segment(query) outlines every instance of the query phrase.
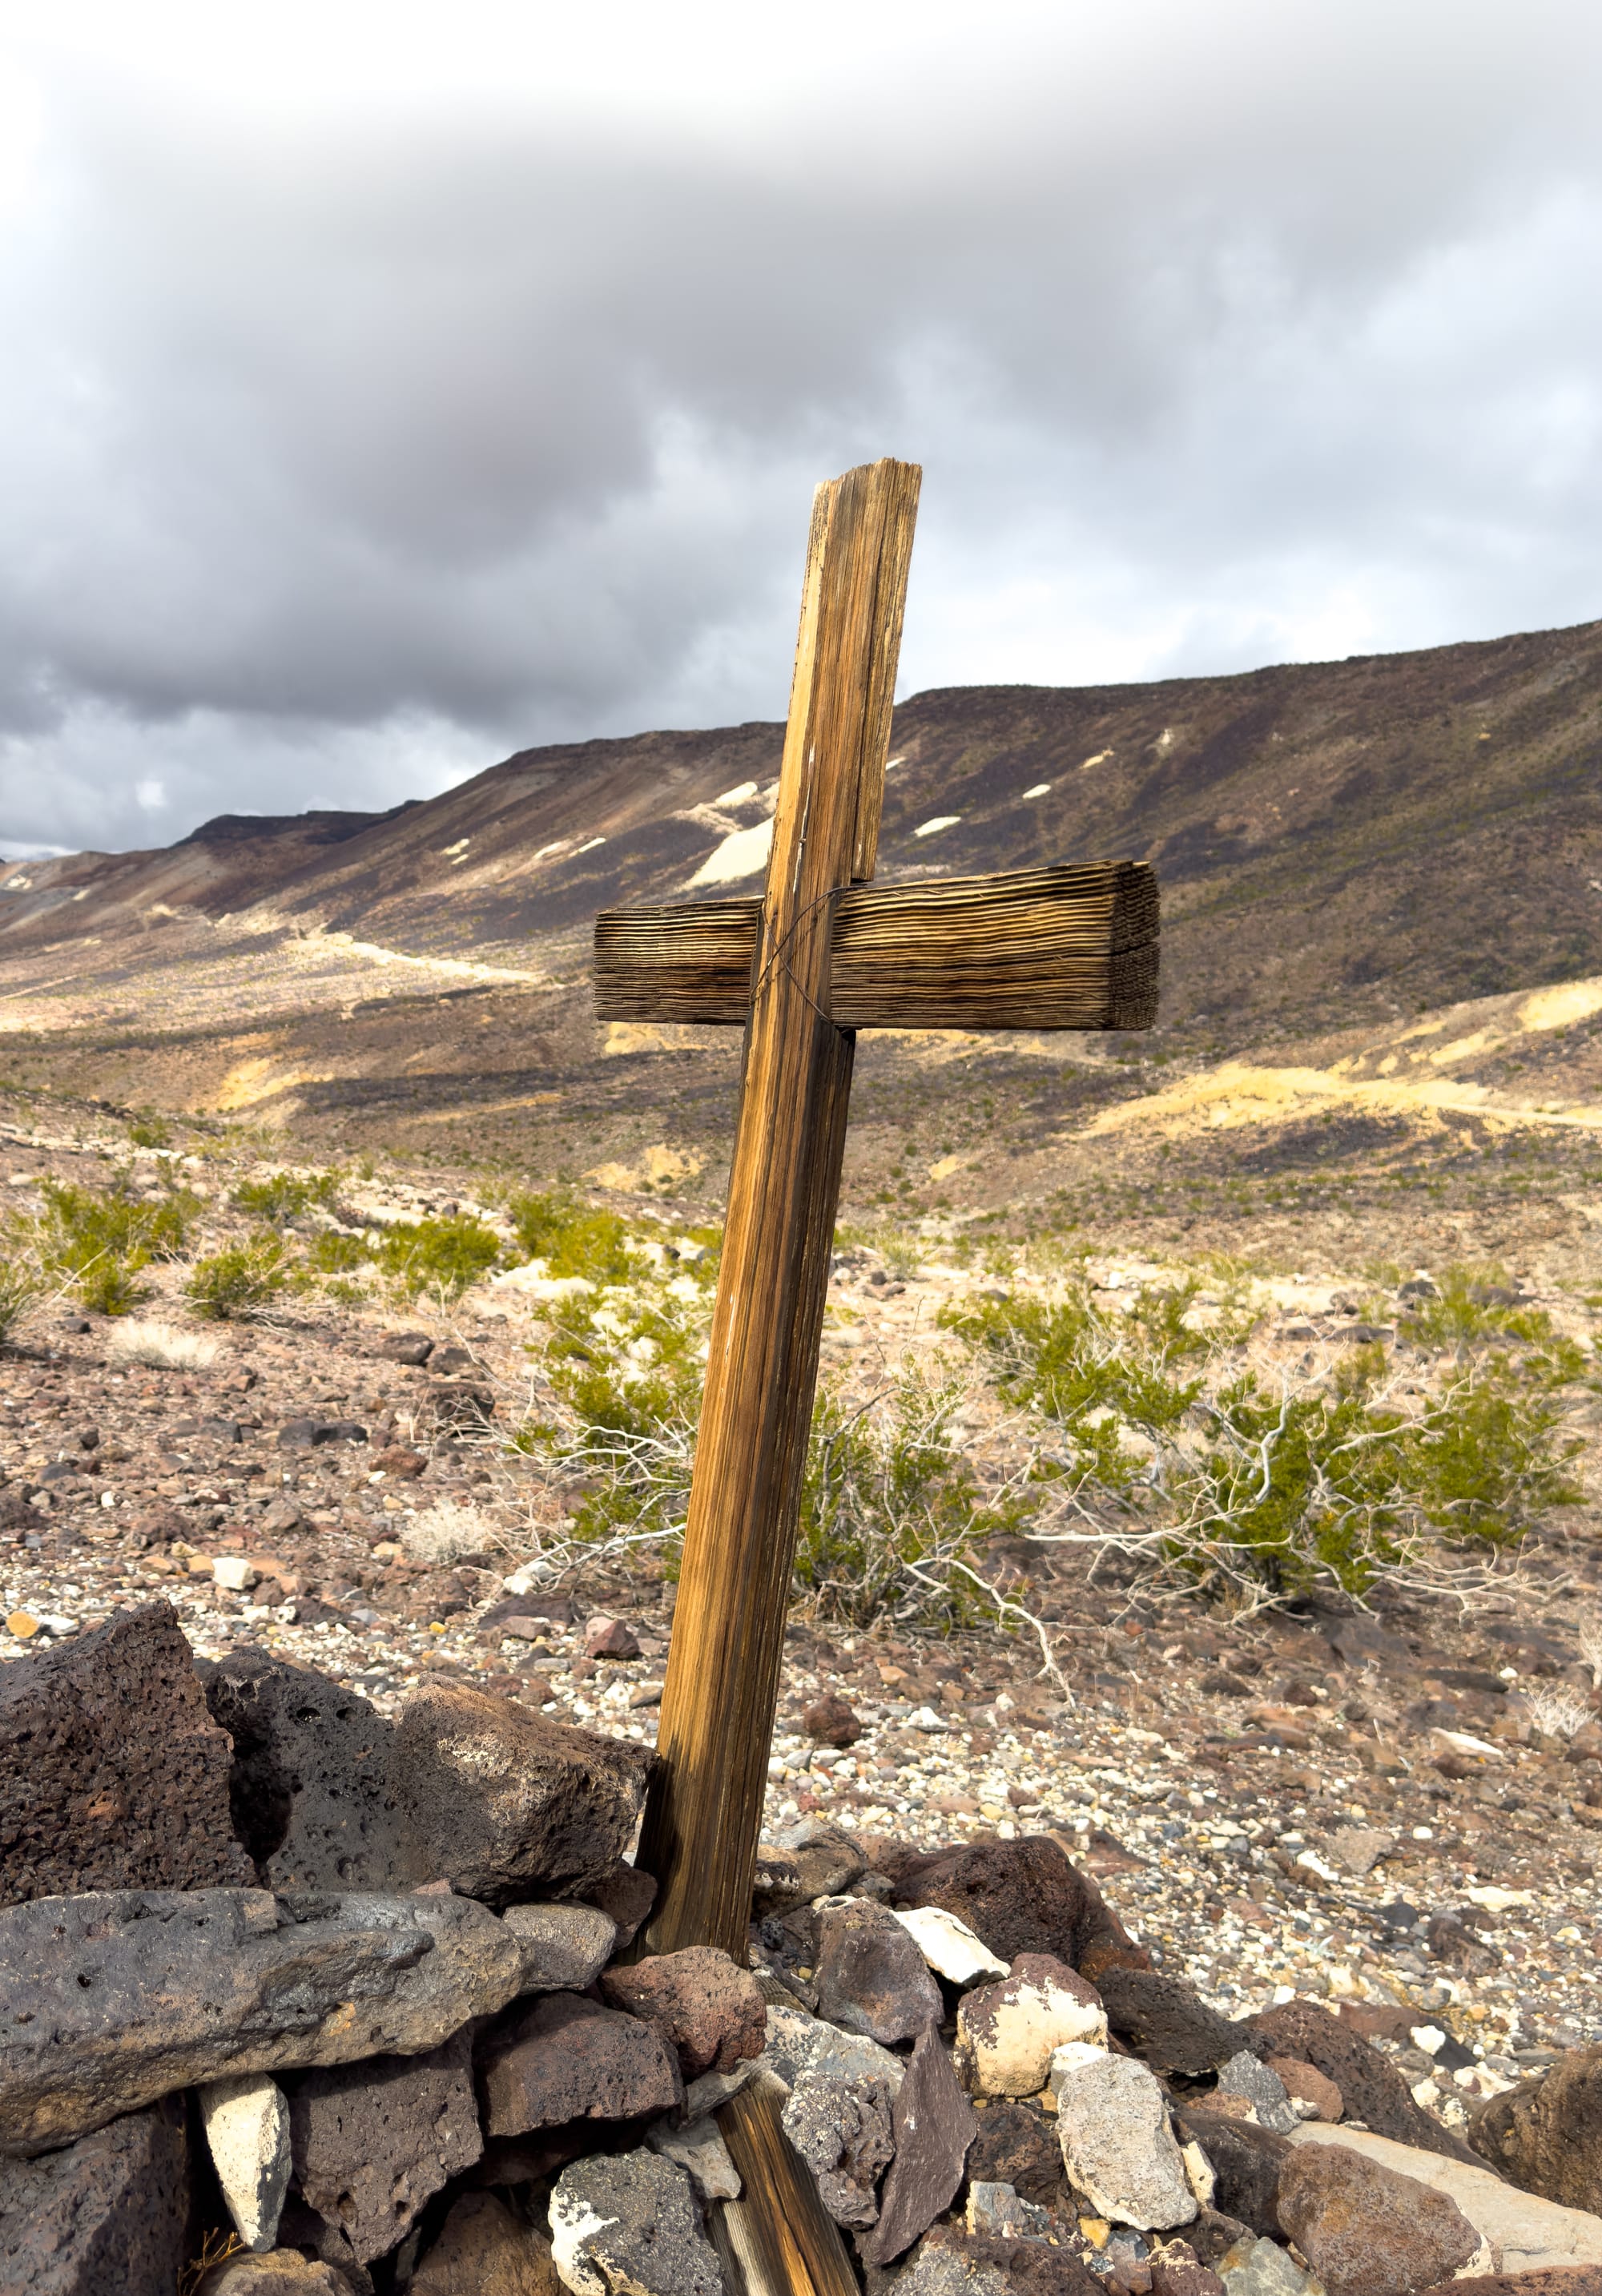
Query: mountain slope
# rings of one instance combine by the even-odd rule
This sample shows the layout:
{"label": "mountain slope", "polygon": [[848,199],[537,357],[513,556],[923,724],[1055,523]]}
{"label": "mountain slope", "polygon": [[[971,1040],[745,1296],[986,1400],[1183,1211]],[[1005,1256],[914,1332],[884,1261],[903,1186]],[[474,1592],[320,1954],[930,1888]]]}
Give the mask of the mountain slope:
{"label": "mountain slope", "polygon": [[[1165,898],[1164,1029],[1202,1048],[1295,1038],[1598,971],[1602,954],[1602,622],[1407,654],[1104,688],[961,687],[920,693],[896,710],[879,875],[961,873],[1096,856],[1145,857],[1157,867]],[[755,884],[783,729],[762,723],[706,733],[665,732],[523,751],[437,799],[376,816],[315,815],[283,823],[227,816],[166,851],[24,865],[0,888],[0,979],[30,1013],[29,990],[48,981],[58,1021],[128,1015],[158,975],[175,996],[187,970],[223,968],[233,1016],[290,1005],[323,974],[351,990],[326,937],[341,933],[395,958],[444,958],[524,980],[577,983],[594,910],[625,901]],[[308,941],[327,950],[329,965],[308,964]]]}

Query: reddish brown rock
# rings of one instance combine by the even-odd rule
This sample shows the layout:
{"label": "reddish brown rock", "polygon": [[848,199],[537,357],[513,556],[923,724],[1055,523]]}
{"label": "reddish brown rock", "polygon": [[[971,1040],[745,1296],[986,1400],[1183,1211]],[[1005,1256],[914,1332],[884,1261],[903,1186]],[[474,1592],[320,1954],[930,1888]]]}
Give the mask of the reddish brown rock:
{"label": "reddish brown rock", "polygon": [[491,2136],[512,2136],[581,2120],[617,2120],[670,2111],[682,2103],[683,2087],[675,2058],[653,2026],[570,1993],[547,1997],[486,2046],[479,2055],[485,2129]]}
{"label": "reddish brown rock", "polygon": [[427,1468],[428,1461],[424,1456],[404,1446],[391,1445],[380,1451],[373,1461],[374,1469],[395,1480],[414,1480],[421,1476]]}
{"label": "reddish brown rock", "polygon": [[1341,2120],[1345,2108],[1340,2090],[1327,2077],[1304,2061],[1278,2056],[1268,2061],[1268,2070],[1278,2077],[1290,2099],[1313,2108],[1312,2117],[1332,2123]]}
{"label": "reddish brown rock", "polygon": [[1330,2296],[1407,2296],[1453,2276],[1482,2252],[1481,2236],[1448,2196],[1339,2144],[1316,2143],[1296,2146],[1280,2167],[1278,2199],[1279,2227],[1299,2247]]}
{"label": "reddish brown rock", "polygon": [[1043,1836],[1026,1836],[1014,1841],[982,1841],[917,1857],[901,1870],[892,1903],[901,1906],[942,1905],[967,1923],[995,1956],[1010,1963],[1025,1953],[1054,1955],[1100,1988],[1102,1972],[1114,1967],[1149,1968],[1149,1956],[1132,1942],[1091,1879],[1075,1866],[1057,1843]]}
{"label": "reddish brown rock", "polygon": [[200,1889],[256,1882],[250,1861],[233,1837],[229,1796],[232,1744],[209,1717],[190,1647],[170,1605],[159,1601],[0,1669],[0,1906],[50,1896],[136,1888]]}
{"label": "reddish brown rock", "polygon": [[1363,2122],[1377,2134],[1449,2157],[1474,2162],[1476,2155],[1416,2103],[1401,2071],[1337,2017],[1312,2001],[1300,1998],[1260,2013],[1243,2030],[1249,2037],[1246,2043],[1264,2058],[1284,2056],[1311,2064],[1339,2090],[1346,2116]]}
{"label": "reddish brown rock", "polygon": [[619,1857],[611,1862],[602,1874],[572,1893],[582,1902],[598,1908],[611,1919],[617,1931],[616,1949],[620,1951],[630,1944],[655,1903],[658,1885],[652,1876]]}
{"label": "reddish brown rock", "polygon": [[435,2243],[427,2252],[411,2282],[410,2296],[561,2296],[547,2234],[519,2220],[500,2199],[487,2191],[465,2194],[454,2203]]}
{"label": "reddish brown rock", "polygon": [[878,2224],[860,2243],[864,2262],[883,2267],[905,2252],[950,2204],[962,2181],[966,2160],[977,2128],[977,2116],[959,2083],[952,2062],[933,2026],[924,2027],[891,2110],[895,2150],[881,2193]]}
{"label": "reddish brown rock", "polygon": [[188,2251],[192,2177],[184,2098],[175,2097],[117,2120],[67,2147],[31,2160],[0,2160],[0,2289],[8,2296],[91,2296],[174,2287]]}
{"label": "reddish brown rock", "polygon": [[1151,2296],[1225,2296],[1224,2284],[1218,2275],[1202,2262],[1186,2242],[1170,2242],[1156,2251],[1150,2259]]}
{"label": "reddish brown rock", "polygon": [[802,1728],[815,1743],[843,1749],[855,1743],[862,1734],[862,1722],[849,1703],[837,1693],[830,1691],[805,1707],[802,1716]]}
{"label": "reddish brown rock", "polygon": [[1492,2099],[1477,2116],[1470,2131],[1473,2148],[1496,2171],[1524,2190],[1563,2204],[1602,2214],[1602,2046],[1572,2051],[1534,2079]]}
{"label": "reddish brown rock", "polygon": [[592,1659],[607,1658],[631,1660],[640,1656],[639,1639],[625,1621],[604,1613],[590,1618],[585,1626],[584,1639],[584,1655]]}
{"label": "reddish brown rock", "polygon": [[1008,2101],[991,2103],[977,2113],[977,2133],[967,2161],[969,2182],[998,2182],[1010,2185],[1022,2199],[1051,2210],[1060,2206],[1065,2186],[1064,2170],[1054,2120],[1050,2120],[1034,2103]]}
{"label": "reddish brown rock", "polygon": [[307,2203],[343,2233],[357,2259],[364,2265],[396,2246],[430,2196],[478,2158],[483,2147],[473,2091],[470,2038],[465,2032],[436,2050],[414,2057],[380,2056],[340,2068],[313,2072],[299,2083],[290,2100],[290,2140],[296,2181]]}
{"label": "reddish brown rock", "polygon": [[691,1948],[605,1972],[600,1982],[610,2005],[653,2025],[676,2054],[683,2074],[690,2079],[710,2069],[730,2073],[739,2062],[761,2054],[765,2037],[767,2005],[756,1977],[715,1948]]}

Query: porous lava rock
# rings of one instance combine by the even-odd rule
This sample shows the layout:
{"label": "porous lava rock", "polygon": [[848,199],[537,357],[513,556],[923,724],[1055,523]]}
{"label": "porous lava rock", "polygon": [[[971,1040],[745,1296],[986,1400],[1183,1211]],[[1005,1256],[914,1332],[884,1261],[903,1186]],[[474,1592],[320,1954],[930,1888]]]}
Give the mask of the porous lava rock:
{"label": "porous lava rock", "polygon": [[936,2225],[924,2238],[913,2259],[889,2284],[899,2296],[1106,2296],[1106,2284],[1066,2247],[1034,2238],[974,2235],[954,2223]]}
{"label": "porous lava rock", "polygon": [[1469,2140],[1475,2152],[1500,2174],[1525,2191],[1566,2205],[1602,2215],[1602,2046],[1568,2052],[1536,2079],[1492,2099],[1472,2123]]}
{"label": "porous lava rock", "polygon": [[675,2053],[683,2075],[690,2079],[711,2069],[727,2074],[740,2062],[760,2054],[765,2038],[767,2005],[756,1977],[717,1948],[689,1948],[609,1971],[601,1980],[601,1989],[609,2005],[652,2024]]}
{"label": "porous lava rock", "polygon": [[1103,1972],[1116,1967],[1149,1969],[1149,1956],[1133,1944],[1091,1878],[1073,1865],[1058,1843],[1037,1834],[1013,1841],[984,1841],[919,1857],[902,1868],[890,1902],[902,1907],[940,1904],[965,1923],[993,1952],[1010,1964],[1022,1954],[1046,1954],[1064,1961],[1099,1988]]}
{"label": "porous lava rock", "polygon": [[977,2114],[977,2128],[967,2166],[971,2181],[1009,2184],[1023,2200],[1053,2210],[1061,2203],[1065,2176],[1055,2126],[1036,2105],[1003,2100],[983,2106]]}
{"label": "porous lava rock", "polygon": [[631,1840],[641,1812],[653,1757],[643,1747],[547,1718],[510,1700],[453,1685],[429,1688],[407,1701],[396,1728],[396,1776],[403,1780],[407,1816],[426,1848],[434,1870],[462,1892],[497,1907],[522,1898],[579,1896],[609,1873]]}
{"label": "porous lava rock", "polygon": [[556,1994],[545,1997],[482,2046],[479,2062],[485,2129],[491,2136],[511,2136],[584,2120],[618,2120],[671,2111],[682,2103],[683,2087],[675,2056],[652,2025],[574,1994]]}
{"label": "porous lava rock", "polygon": [[233,1837],[229,1802],[230,1743],[208,1715],[189,1644],[170,1604],[157,1601],[0,1669],[0,1906],[94,1890],[144,1888],[200,1889],[254,1882],[250,1862]]}
{"label": "porous lava rock", "polygon": [[727,2296],[716,2253],[707,2237],[688,2174],[663,2156],[642,2148],[618,2155],[577,2161],[562,2172],[552,2193],[550,2209],[553,2256],[561,2281],[577,2296]]}
{"label": "porous lava rock", "polygon": [[1318,2003],[1300,1998],[1258,2013],[1242,2030],[1243,2041],[1266,2061],[1278,2056],[1295,2058],[1310,2064],[1337,2087],[1348,2118],[1362,2121],[1378,2136],[1466,2161],[1475,2161],[1475,2153],[1416,2103],[1402,2073],[1357,2033]]}
{"label": "porous lava rock", "polygon": [[1482,2237],[1451,2198],[1344,2146],[1320,2143],[1297,2146],[1281,2168],[1278,2202],[1280,2229],[1299,2247],[1330,2296],[1406,2296],[1458,2273],[1482,2253]]}
{"label": "porous lava rock", "polygon": [[192,2203],[192,2169],[184,2101],[175,2095],[35,2160],[0,2160],[0,2289],[32,2296],[112,2296],[114,2292],[174,2288],[187,2253]]}
{"label": "porous lava rock", "polygon": [[478,2160],[483,2148],[473,2087],[470,2033],[462,2032],[433,2051],[409,2057],[389,2055],[309,2074],[298,2084],[290,2103],[290,2144],[296,2178],[306,2202],[344,2234],[356,2259],[365,2265],[396,2246],[436,2191]]}
{"label": "porous lava rock", "polygon": [[292,1663],[259,1649],[244,1649],[200,1666],[207,1703],[233,1747],[231,1792],[234,1828],[266,1885],[277,1889],[405,1890],[432,1877],[426,1851],[413,1832],[393,1783],[396,1730],[364,1698],[314,1669]]}

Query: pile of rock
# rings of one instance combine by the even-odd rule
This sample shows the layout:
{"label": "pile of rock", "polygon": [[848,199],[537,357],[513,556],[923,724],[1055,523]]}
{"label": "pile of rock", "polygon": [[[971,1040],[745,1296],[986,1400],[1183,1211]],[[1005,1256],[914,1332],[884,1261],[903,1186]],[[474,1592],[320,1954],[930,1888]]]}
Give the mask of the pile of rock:
{"label": "pile of rock", "polygon": [[747,1970],[710,1948],[627,1960],[655,1887],[627,1861],[651,1759],[643,1751],[462,1686],[425,1687],[389,1722],[346,1686],[258,1650],[197,1666],[172,1611],[158,1603],[0,1672],[0,2296],[190,2295],[405,2296],[756,2296],[740,2177],[716,2117],[748,2086],[770,2097],[873,2296],[1409,2296],[1465,2275],[1540,2273],[1528,2296],[1602,2292],[1602,2052],[1557,2066],[1541,2087],[1495,2100],[1476,2154],[1420,2107],[1394,2068],[1327,2009],[1301,2000],[1233,2023],[1151,1961],[1057,1843],[1034,1836],[929,1852],[813,1823],[762,1848]]}

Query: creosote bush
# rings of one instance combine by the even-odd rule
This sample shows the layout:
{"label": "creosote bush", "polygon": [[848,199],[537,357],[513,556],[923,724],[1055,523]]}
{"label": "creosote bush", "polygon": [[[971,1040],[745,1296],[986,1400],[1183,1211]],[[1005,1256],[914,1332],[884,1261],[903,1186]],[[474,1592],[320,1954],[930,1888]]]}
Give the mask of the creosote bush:
{"label": "creosote bush", "polygon": [[154,1260],[181,1257],[199,1204],[188,1192],[175,1191],[155,1202],[133,1195],[125,1173],[109,1190],[97,1191],[47,1180],[40,1184],[46,1208],[36,1228],[35,1247],[45,1270],[68,1281],[80,1301],[93,1311],[113,1316],[126,1315],[150,1296],[140,1273]]}
{"label": "creosote bush", "polygon": [[232,1201],[236,1209],[269,1226],[282,1228],[291,1225],[315,1205],[325,1208],[331,1202],[338,1186],[338,1174],[323,1173],[307,1177],[279,1172],[263,1179],[242,1182],[233,1192]]}
{"label": "creosote bush", "polygon": [[494,1232],[470,1215],[455,1214],[396,1225],[385,1231],[374,1256],[382,1272],[403,1296],[413,1300],[425,1292],[448,1301],[455,1299],[491,1270],[501,1258],[501,1242]]}
{"label": "creosote bush", "polygon": [[1573,1400],[1563,1392],[1584,1376],[1590,1359],[1537,1315],[1480,1320],[1465,1284],[1443,1284],[1432,1331],[1457,1350],[1450,1375],[1432,1390],[1405,1392],[1381,1344],[1345,1349],[1331,1368],[1305,1375],[1243,1367],[1230,1346],[1251,1319],[1226,1313],[1211,1331],[1195,1325],[1195,1285],[1141,1288],[1124,1313],[1100,1306],[1081,1279],[1056,1303],[1015,1298],[950,1311],[945,1319],[991,1366],[1003,1398],[1028,1414],[1037,1428],[1041,1515],[1033,1535],[1116,1552],[1179,1578],[1251,1599],[1295,1595],[1322,1581],[1360,1595],[1383,1573],[1415,1565],[1431,1542],[1492,1550],[1513,1545],[1546,1513],[1582,1496],[1570,1470],[1582,1441],[1564,1431]]}
{"label": "creosote bush", "polygon": [[218,1342],[208,1336],[185,1332],[160,1321],[131,1318],[118,1324],[110,1336],[107,1351],[111,1362],[183,1371],[205,1370],[216,1361],[220,1351]]}
{"label": "creosote bush", "polygon": [[196,1261],[184,1290],[194,1312],[212,1320],[241,1320],[261,1314],[290,1284],[292,1265],[281,1240],[270,1234],[232,1245]]}

